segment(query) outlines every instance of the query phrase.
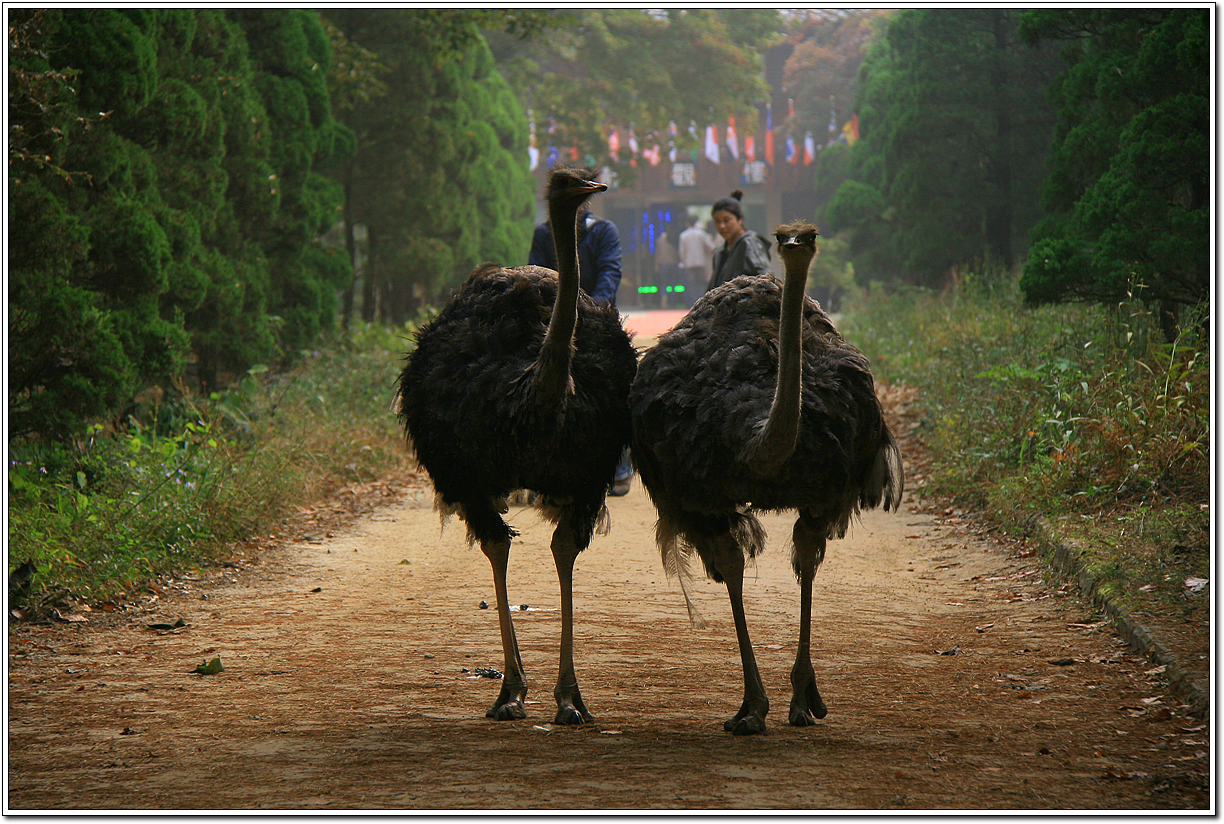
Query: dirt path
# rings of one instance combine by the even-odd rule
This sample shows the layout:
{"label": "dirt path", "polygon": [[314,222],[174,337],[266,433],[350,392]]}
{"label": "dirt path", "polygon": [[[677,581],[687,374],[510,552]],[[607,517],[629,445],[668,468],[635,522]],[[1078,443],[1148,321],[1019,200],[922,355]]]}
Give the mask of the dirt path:
{"label": "dirt path", "polygon": [[[531,685],[527,720],[498,723],[483,718],[498,684],[472,674],[479,667],[502,668],[496,617],[488,565],[455,521],[443,532],[422,487],[343,529],[264,549],[217,580],[180,582],[138,614],[90,615],[87,623],[9,626],[8,812],[42,809],[470,809],[1207,809],[1208,729],[1181,709],[1150,665],[1129,654],[1077,597],[1045,588],[1036,560],[987,539],[955,516],[937,518],[906,505],[898,515],[871,514],[844,541],[833,543],[817,578],[813,656],[830,715],[812,728],[791,728],[784,722],[797,629],[797,589],[785,560],[789,520],[769,518],[771,544],[745,588],[750,625],[773,708],[766,735],[736,739],[721,729],[741,698],[740,670],[725,591],[703,579],[694,595],[710,626],[691,630],[678,587],[663,576],[652,541],[653,508],[638,484],[626,498],[609,499],[614,529],[579,558],[576,575],[576,656],[583,693],[597,721],[575,729],[550,725],[560,618],[546,527],[527,512],[511,512],[523,534],[511,556],[511,598],[529,606],[514,616]],[[226,669],[215,675],[192,675],[193,668],[219,655]],[[189,625],[170,632],[145,627],[181,618]]]}

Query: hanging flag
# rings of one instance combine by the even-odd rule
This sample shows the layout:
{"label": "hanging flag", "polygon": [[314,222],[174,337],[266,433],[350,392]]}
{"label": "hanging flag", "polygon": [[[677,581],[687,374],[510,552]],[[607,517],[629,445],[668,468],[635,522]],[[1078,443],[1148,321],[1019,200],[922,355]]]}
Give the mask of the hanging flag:
{"label": "hanging flag", "polygon": [[676,144],[677,132],[677,128],[674,121],[669,121],[669,149],[668,156],[670,162],[675,163],[677,149]]}
{"label": "hanging flag", "polygon": [[793,99],[788,99],[788,114],[787,127],[788,135],[786,143],[786,160],[793,165],[798,162],[798,151],[793,139],[793,134],[795,127],[795,112],[793,103]]}
{"label": "hanging flag", "polygon": [[694,147],[691,152],[692,159],[695,163],[698,160],[698,156],[701,149],[701,139],[698,133],[695,121],[690,120],[689,133]]}
{"label": "hanging flag", "polygon": [[530,164],[529,168],[532,172],[538,167],[539,157],[533,111],[528,108],[527,113],[529,124],[529,143],[528,152]]}
{"label": "hanging flag", "polygon": [[839,135],[837,127],[837,123],[836,110],[833,106],[833,99],[831,96],[831,105],[829,129],[829,137],[828,141],[830,145],[838,139]]}
{"label": "hanging flag", "polygon": [[814,137],[810,131],[805,134],[804,147],[804,165],[809,165],[815,160],[815,144]]}
{"label": "hanging flag", "polygon": [[578,147],[576,141],[569,151],[570,157],[572,163],[576,163],[579,161],[580,155]]}
{"label": "hanging flag", "polygon": [[653,167],[658,165],[661,159],[661,150],[656,140],[650,147],[643,152],[643,156],[648,160],[649,164]]}
{"label": "hanging flag", "polygon": [[705,156],[712,162],[716,164],[720,163],[720,158],[716,128],[713,124],[707,126],[705,145]]}
{"label": "hanging flag", "polygon": [[756,158],[755,153],[755,144],[754,137],[750,132],[745,138],[744,144],[746,160],[750,163],[755,162]]}
{"label": "hanging flag", "polygon": [[772,127],[772,111],[771,104],[767,102],[766,130],[765,139],[764,156],[766,163],[772,167],[775,161],[774,138]]}
{"label": "hanging flag", "polygon": [[638,145],[635,134],[634,124],[630,123],[628,135],[628,145],[631,153],[630,164],[631,166],[636,167],[637,163],[637,156],[639,153]]}
{"label": "hanging flag", "polygon": [[735,127],[734,117],[729,117],[725,138],[726,144],[731,154],[733,159],[738,160],[739,156],[738,145],[738,139]]}
{"label": "hanging flag", "polygon": [[859,138],[859,125],[857,113],[854,113],[849,121],[844,128],[844,133],[846,141],[852,147]]}
{"label": "hanging flag", "polygon": [[618,129],[614,126],[609,129],[608,142],[609,152],[614,162],[619,159],[620,143]]}

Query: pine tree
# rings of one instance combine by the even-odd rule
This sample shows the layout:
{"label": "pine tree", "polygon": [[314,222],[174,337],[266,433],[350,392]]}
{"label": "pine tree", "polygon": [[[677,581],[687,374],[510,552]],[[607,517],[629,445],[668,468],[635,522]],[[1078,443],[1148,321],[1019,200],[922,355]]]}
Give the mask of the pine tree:
{"label": "pine tree", "polygon": [[333,321],[334,290],[347,273],[347,259],[323,252],[314,239],[338,215],[339,192],[317,169],[353,148],[331,116],[324,83],[330,46],[314,12],[62,8],[14,11],[10,28],[9,393],[10,435],[34,432],[63,438],[81,429],[88,419],[116,412],[144,385],[185,375],[192,360],[202,385],[215,387],[223,376],[300,347]]}
{"label": "pine tree", "polygon": [[1067,70],[1051,90],[1060,115],[1043,202],[1049,215],[1034,232],[1034,246],[1020,283],[1029,301],[1044,302],[1078,298],[1112,302],[1132,294],[1159,304],[1167,336],[1174,337],[1180,308],[1207,301],[1210,275],[1210,11],[1206,9],[1147,8],[1143,9],[1052,9],[1028,12],[1021,29],[1028,41],[1063,40]]}
{"label": "pine tree", "polygon": [[1037,191],[1044,174],[1044,160],[1054,116],[1045,100],[1045,88],[1056,68],[1054,55],[1024,47],[1016,33],[1018,11],[1007,9],[932,9],[900,11],[890,22],[885,39],[874,46],[862,68],[855,102],[862,137],[854,146],[851,180],[840,189],[827,211],[833,229],[851,229],[860,271],[875,277],[895,277],[899,269],[915,282],[936,284],[953,265],[991,256],[1010,266],[1025,250],[1025,234],[1039,217]]}
{"label": "pine tree", "polygon": [[515,265],[525,263],[533,225],[533,180],[527,168],[527,122],[520,106],[498,71],[487,46],[471,18],[403,9],[360,10],[332,9],[327,19],[387,69],[378,78],[387,91],[375,100],[346,108],[340,115],[358,136],[360,150],[340,175],[349,196],[350,221],[366,225],[369,234],[370,260],[363,287],[363,318],[374,320],[377,307],[383,319],[399,323],[417,307],[461,282],[484,259]]}

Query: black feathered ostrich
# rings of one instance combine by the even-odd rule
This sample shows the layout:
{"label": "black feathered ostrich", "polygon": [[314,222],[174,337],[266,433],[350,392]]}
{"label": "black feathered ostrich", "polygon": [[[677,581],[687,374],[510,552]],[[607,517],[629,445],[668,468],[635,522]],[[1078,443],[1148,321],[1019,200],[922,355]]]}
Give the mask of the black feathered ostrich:
{"label": "black feathered ostrich", "polygon": [[521,489],[534,490],[540,511],[556,525],[551,544],[561,590],[562,629],[555,723],[576,724],[592,720],[580,694],[573,662],[572,570],[576,556],[588,546],[598,523],[606,525],[605,495],[630,432],[627,398],[637,356],[615,308],[597,304],[579,289],[576,217],[585,200],[606,188],[589,170],[558,167],[551,170],[545,191],[560,272],[533,266],[506,268],[486,263],[476,269],[434,320],[420,330],[399,379],[396,408],[420,464],[428,471],[436,490],[436,506],[445,518],[456,513],[466,522],[469,542],[478,543],[492,565],[505,665],[500,694],[486,716],[501,720],[523,718],[527,685],[509,609],[506,575],[511,539],[518,533],[503,520],[508,496]]}
{"label": "black feathered ostrich", "polygon": [[763,549],[765,533],[753,511],[797,510],[792,563],[801,587],[801,621],[797,656],[790,676],[794,691],[788,720],[801,727],[827,715],[810,659],[812,579],[825,554],[826,540],[844,536],[851,518],[864,508],[896,509],[903,491],[900,452],[883,418],[867,359],[842,337],[816,302],[805,295],[807,272],[816,251],[817,228],[804,222],[777,227],[776,238],[785,268],[785,283],[768,276],[741,276],[705,294],[677,326],[642,357],[630,395],[634,464],[658,511],[657,538],[667,570],[684,570],[685,556],[696,551],[711,578],[727,585],[742,662],[745,690],[742,707],[723,727],[734,734],[762,733],[769,705],[751,647],[742,599],[745,559],[754,557]]}

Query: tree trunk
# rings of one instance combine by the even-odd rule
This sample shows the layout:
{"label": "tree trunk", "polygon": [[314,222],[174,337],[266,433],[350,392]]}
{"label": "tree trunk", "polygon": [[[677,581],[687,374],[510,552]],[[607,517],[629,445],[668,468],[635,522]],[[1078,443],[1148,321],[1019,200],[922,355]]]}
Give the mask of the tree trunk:
{"label": "tree trunk", "polygon": [[363,322],[372,323],[376,320],[376,307],[375,286],[377,267],[377,255],[376,242],[377,236],[371,228],[368,235],[368,264],[362,283],[363,302],[361,307]]}
{"label": "tree trunk", "polygon": [[990,13],[993,26],[995,51],[991,76],[996,122],[996,130],[989,179],[993,185],[985,222],[986,242],[988,250],[998,256],[1009,270],[1015,261],[1011,234],[1013,221],[1012,164],[1012,125],[1008,86],[1007,64],[1009,48],[1007,10],[994,8]]}
{"label": "tree trunk", "polygon": [[353,174],[353,166],[350,162],[346,169],[344,177],[344,199],[343,216],[345,227],[345,243],[352,271],[352,277],[343,295],[342,327],[346,332],[350,327],[351,319],[354,307],[355,291],[357,275],[357,255],[354,231],[352,202],[353,188],[352,180]]}

